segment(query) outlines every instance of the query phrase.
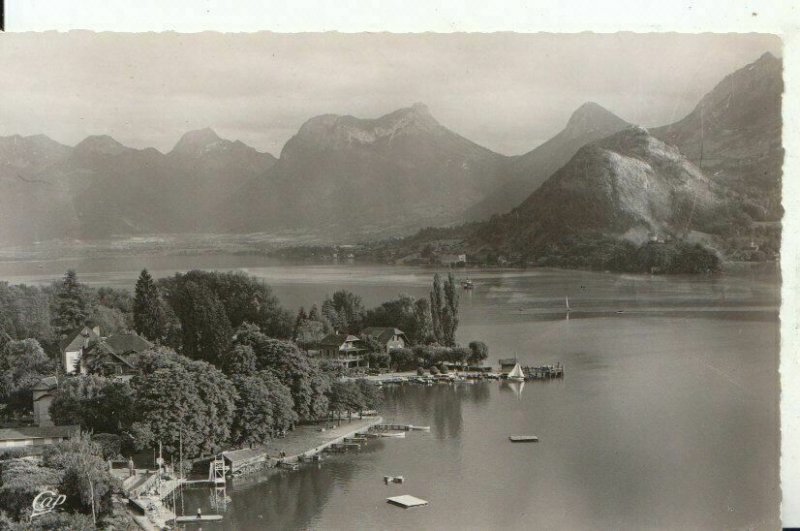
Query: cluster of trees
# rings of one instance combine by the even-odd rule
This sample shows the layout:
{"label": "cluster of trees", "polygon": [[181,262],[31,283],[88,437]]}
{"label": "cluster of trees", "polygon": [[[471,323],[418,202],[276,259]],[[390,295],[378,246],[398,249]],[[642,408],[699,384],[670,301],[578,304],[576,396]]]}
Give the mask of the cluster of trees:
{"label": "cluster of trees", "polygon": [[392,365],[403,371],[413,370],[420,367],[427,368],[436,366],[441,367],[446,363],[461,365],[478,365],[488,358],[488,347],[482,341],[474,341],[469,343],[468,347],[446,347],[438,345],[418,345],[411,348],[395,349],[390,352]]}
{"label": "cluster of trees", "polygon": [[236,331],[235,346],[221,369],[203,360],[193,360],[162,346],[140,354],[136,360],[137,374],[129,383],[95,374],[67,378],[59,385],[51,407],[51,416],[57,424],[77,424],[90,432],[119,435],[123,449],[130,451],[151,447],[161,442],[167,454],[177,454],[181,449],[187,457],[211,454],[232,446],[247,446],[264,443],[299,422],[316,420],[376,407],[378,400],[373,388],[356,381],[341,381],[321,369],[316,362],[288,341],[270,338],[253,325],[245,324]]}
{"label": "cluster of trees", "polygon": [[83,326],[100,326],[103,331],[108,334],[131,329],[133,325],[132,298],[128,291],[109,288],[93,289],[79,282],[76,273],[70,269],[61,281],[45,287],[21,285],[11,285],[6,282],[0,282],[0,334],[17,340],[35,338],[48,355],[55,358],[59,355],[59,342],[65,334]]}
{"label": "cluster of trees", "polygon": [[128,383],[107,376],[102,366],[88,365],[89,375],[60,377],[50,416],[59,424],[77,424],[94,433],[117,436],[116,443],[127,449],[145,448],[160,440],[167,452],[175,452],[182,443],[186,456],[206,454],[231,445],[259,444],[301,422],[372,408],[377,400],[374,390],[365,384],[340,381],[340,373],[317,362],[299,347],[310,347],[329,331],[340,330],[356,333],[369,326],[401,327],[415,347],[414,351],[400,350],[390,357],[376,339],[366,338],[371,364],[406,368],[448,362],[475,362],[482,359],[475,348],[460,348],[454,343],[458,321],[458,291],[452,274],[443,282],[437,274],[429,298],[417,299],[403,295],[366,311],[359,296],[341,289],[325,299],[319,310],[315,305],[307,315],[302,308],[294,320],[264,283],[245,274],[196,271],[156,280],[144,269],[138,279],[133,297],[125,291],[105,288],[94,290],[80,283],[74,271],[68,271],[62,282],[44,289],[0,284],[0,300],[10,303],[0,307],[0,394],[7,411],[28,412],[32,409],[31,389],[42,377],[59,373],[60,349],[49,353],[37,339],[14,337],[20,334],[45,334],[41,341],[64,337],[83,326],[97,323],[97,319],[118,324],[105,334],[131,328],[155,343],[155,347],[132,360],[138,374]]}
{"label": "cluster of trees", "polygon": [[[112,495],[120,487],[107,468],[103,448],[86,434],[82,434],[69,440],[43,449],[42,455],[36,458],[7,456],[0,464],[0,528],[14,531],[36,529],[124,529],[128,527],[129,520],[123,508],[113,504]],[[29,520],[33,498],[41,491],[43,485],[50,486],[67,497],[58,511]]]}
{"label": "cluster of trees", "polygon": [[0,332],[0,402],[4,408],[3,412],[6,417],[15,417],[32,410],[32,388],[44,377],[54,372],[56,364],[44,351],[36,339],[13,340]]}
{"label": "cluster of trees", "polygon": [[648,242],[638,246],[632,242],[599,236],[569,238],[557,244],[551,244],[528,256],[535,259],[537,265],[544,266],[594,269],[620,272],[643,273],[657,272],[668,274],[688,274],[717,272],[720,268],[720,259],[715,253],[699,244],[691,244],[681,240],[670,241],[664,243]]}

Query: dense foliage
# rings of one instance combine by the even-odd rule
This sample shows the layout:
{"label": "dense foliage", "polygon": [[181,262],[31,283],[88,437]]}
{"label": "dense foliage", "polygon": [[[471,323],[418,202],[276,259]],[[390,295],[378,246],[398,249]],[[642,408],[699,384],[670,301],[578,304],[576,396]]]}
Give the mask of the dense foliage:
{"label": "dense foliage", "polygon": [[142,354],[137,363],[138,373],[131,381],[136,407],[131,433],[138,447],[145,448],[161,442],[167,454],[178,454],[181,442],[186,456],[207,455],[223,448],[230,438],[230,431],[235,412],[236,389],[220,370],[205,362],[191,360],[162,347]]}
{"label": "dense foliage", "polygon": [[[187,297],[202,297],[209,301],[218,301],[229,325],[234,329],[245,323],[253,323],[263,332],[271,337],[282,338],[291,338],[293,323],[292,315],[280,306],[270,287],[262,281],[240,272],[223,272],[194,270],[184,274],[179,274],[159,281],[161,292],[170,305],[175,309],[183,325],[184,317],[192,315],[187,310]],[[190,283],[197,287],[187,291],[185,286]]]}

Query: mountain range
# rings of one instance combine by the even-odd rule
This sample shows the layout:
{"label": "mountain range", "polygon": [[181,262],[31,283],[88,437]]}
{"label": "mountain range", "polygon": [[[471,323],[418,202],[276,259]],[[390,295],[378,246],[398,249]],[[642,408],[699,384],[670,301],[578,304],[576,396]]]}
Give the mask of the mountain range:
{"label": "mountain range", "polygon": [[526,154],[512,157],[501,155],[468,140],[440,124],[425,105],[417,103],[373,120],[327,114],[309,119],[285,145],[278,159],[239,142],[222,139],[211,129],[187,132],[169,153],[127,147],[107,136],[92,136],[70,148],[41,135],[0,137],[0,243],[22,243],[58,238],[93,238],[158,233],[249,233],[296,229],[312,231],[332,240],[407,234],[426,226],[455,226],[466,221],[494,220],[470,225],[469,245],[504,247],[544,242],[566,234],[593,231],[639,241],[649,233],[685,234],[706,230],[719,213],[739,210],[755,221],[780,220],[782,64],[779,59],[768,54],[725,78],[683,120],[647,131],[634,126],[594,102],[579,106],[556,136]]}

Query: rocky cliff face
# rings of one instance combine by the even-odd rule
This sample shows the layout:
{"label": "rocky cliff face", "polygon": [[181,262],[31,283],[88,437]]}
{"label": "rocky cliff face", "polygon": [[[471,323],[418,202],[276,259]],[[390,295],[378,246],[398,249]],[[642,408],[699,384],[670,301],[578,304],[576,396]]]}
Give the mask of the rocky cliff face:
{"label": "rocky cliff face", "polygon": [[581,148],[572,159],[517,208],[477,231],[473,241],[507,249],[544,245],[570,235],[590,233],[606,237],[620,237],[642,244],[651,235],[682,237],[705,221],[725,203],[721,188],[709,179],[676,148],[656,139],[643,128],[632,127]]}

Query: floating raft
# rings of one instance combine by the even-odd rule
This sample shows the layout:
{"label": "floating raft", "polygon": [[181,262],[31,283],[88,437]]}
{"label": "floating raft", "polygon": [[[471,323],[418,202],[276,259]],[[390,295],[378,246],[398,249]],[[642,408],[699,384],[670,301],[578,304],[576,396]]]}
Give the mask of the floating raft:
{"label": "floating raft", "polygon": [[533,435],[518,435],[514,436],[509,436],[509,440],[512,442],[538,442],[539,440],[537,436]]}
{"label": "floating raft", "polygon": [[403,508],[409,508],[428,505],[427,501],[408,495],[399,496],[387,498],[387,502],[391,504],[396,505]]}

